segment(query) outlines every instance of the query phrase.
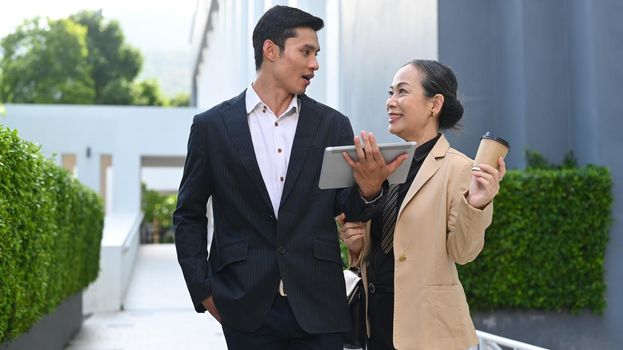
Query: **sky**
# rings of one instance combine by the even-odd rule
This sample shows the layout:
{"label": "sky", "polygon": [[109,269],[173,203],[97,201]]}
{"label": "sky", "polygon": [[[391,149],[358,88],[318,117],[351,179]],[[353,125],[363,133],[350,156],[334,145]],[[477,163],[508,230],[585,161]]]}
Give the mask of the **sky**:
{"label": "sky", "polygon": [[96,10],[101,8],[106,18],[119,20],[127,39],[132,45],[144,50],[148,50],[165,47],[177,49],[189,46],[190,29],[197,0],[71,0],[0,0],[0,38],[9,34],[25,19],[38,16],[58,19],[84,9]]}

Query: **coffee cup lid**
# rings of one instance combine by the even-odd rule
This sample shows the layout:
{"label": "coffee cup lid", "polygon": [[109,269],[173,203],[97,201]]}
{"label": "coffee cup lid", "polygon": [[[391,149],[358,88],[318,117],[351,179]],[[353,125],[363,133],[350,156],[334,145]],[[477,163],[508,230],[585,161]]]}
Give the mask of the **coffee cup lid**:
{"label": "coffee cup lid", "polygon": [[494,136],[491,132],[487,131],[481,138],[482,139],[489,139],[494,140],[504,145],[510,150],[510,147],[509,142],[499,137]]}

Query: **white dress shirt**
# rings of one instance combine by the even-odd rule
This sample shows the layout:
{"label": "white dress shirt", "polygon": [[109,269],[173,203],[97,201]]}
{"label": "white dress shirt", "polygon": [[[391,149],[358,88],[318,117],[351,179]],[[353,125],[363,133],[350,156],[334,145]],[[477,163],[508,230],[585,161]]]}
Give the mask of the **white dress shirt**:
{"label": "white dress shirt", "polygon": [[252,85],[247,89],[245,97],[248,122],[254,150],[261,174],[274,210],[275,217],[277,217],[287,172],[288,165],[299,117],[300,107],[299,100],[295,94],[284,113],[277,117],[273,111],[262,101],[254,90]]}

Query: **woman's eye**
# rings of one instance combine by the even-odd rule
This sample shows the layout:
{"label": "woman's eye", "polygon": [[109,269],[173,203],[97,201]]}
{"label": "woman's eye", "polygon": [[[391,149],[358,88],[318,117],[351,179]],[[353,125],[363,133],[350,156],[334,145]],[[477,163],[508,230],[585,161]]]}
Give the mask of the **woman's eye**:
{"label": "woman's eye", "polygon": [[393,95],[393,91],[392,90],[388,90],[388,95],[391,97]]}

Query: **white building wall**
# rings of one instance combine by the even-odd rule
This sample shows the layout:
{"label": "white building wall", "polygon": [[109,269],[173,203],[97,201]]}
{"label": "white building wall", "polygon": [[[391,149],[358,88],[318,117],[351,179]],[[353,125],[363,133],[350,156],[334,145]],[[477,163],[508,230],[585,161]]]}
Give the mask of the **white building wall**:
{"label": "white building wall", "polygon": [[[437,59],[438,55],[437,0],[398,0],[390,3],[371,0],[268,0],[231,1],[215,0],[218,5],[212,15],[213,29],[209,32],[203,45],[201,60],[196,78],[197,90],[197,106],[204,110],[237,95],[253,81],[255,77],[252,31],[262,14],[276,4],[298,7],[325,20],[325,27],[318,33],[321,49],[318,59],[320,68],[307,91],[307,95],[342,111],[350,117],[355,130],[365,129],[375,131],[384,141],[393,138],[387,132],[384,104],[386,96],[385,92],[396,70],[405,62],[413,58]],[[204,22],[208,20],[207,13]]]}
{"label": "white building wall", "polygon": [[108,170],[114,180],[107,187],[113,190],[106,195],[107,214],[105,219],[100,260],[100,272],[97,280],[87,288],[83,295],[83,309],[85,313],[103,311],[115,311],[121,308],[132,273],[139,243],[139,226],[142,219],[141,206],[141,157],[146,156],[185,158],[186,146],[193,115],[198,113],[197,109],[187,108],[44,105],[6,105],[7,116],[1,119],[3,125],[16,130],[21,138],[41,145],[44,154],[57,160],[60,166],[60,154],[75,154],[77,159],[77,178],[98,193],[100,189],[100,155],[112,155],[112,170]]}
{"label": "white building wall", "polygon": [[339,84],[339,110],[349,117],[356,133],[363,129],[374,132],[380,142],[395,142],[399,139],[389,133],[385,104],[388,88],[392,81],[394,73],[404,64],[411,59],[438,59],[438,0],[397,0],[390,2],[367,0],[341,0],[341,27],[339,43],[340,53]]}
{"label": "white building wall", "polygon": [[[6,105],[7,115],[1,122],[7,126],[17,130],[22,138],[42,145],[42,152],[48,156],[64,154],[75,154],[77,158],[77,174],[80,181],[98,192],[100,184],[100,156],[106,154],[112,155],[114,184],[111,209],[113,213],[139,213],[141,209],[140,196],[140,179],[141,155],[186,157],[186,145],[193,116],[199,112],[195,108],[170,108],[123,106],[32,105]],[[91,150],[87,157],[87,148]]]}
{"label": "white building wall", "polygon": [[[198,108],[205,110],[242,92],[256,77],[253,46],[252,45],[252,32],[257,22],[266,10],[275,5],[286,5],[298,7],[325,20],[325,28],[318,32],[321,49],[319,56],[320,70],[307,91],[308,96],[337,108],[338,106],[339,41],[340,25],[340,0],[315,1],[311,0],[293,0],[287,1],[254,0],[244,1],[240,0],[222,1],[214,0],[219,4],[211,14],[204,13],[204,22],[211,18],[213,29],[207,34],[201,50],[201,59],[197,69],[198,74],[195,78],[197,89],[196,101]],[[194,42],[193,47],[199,47]]]}

